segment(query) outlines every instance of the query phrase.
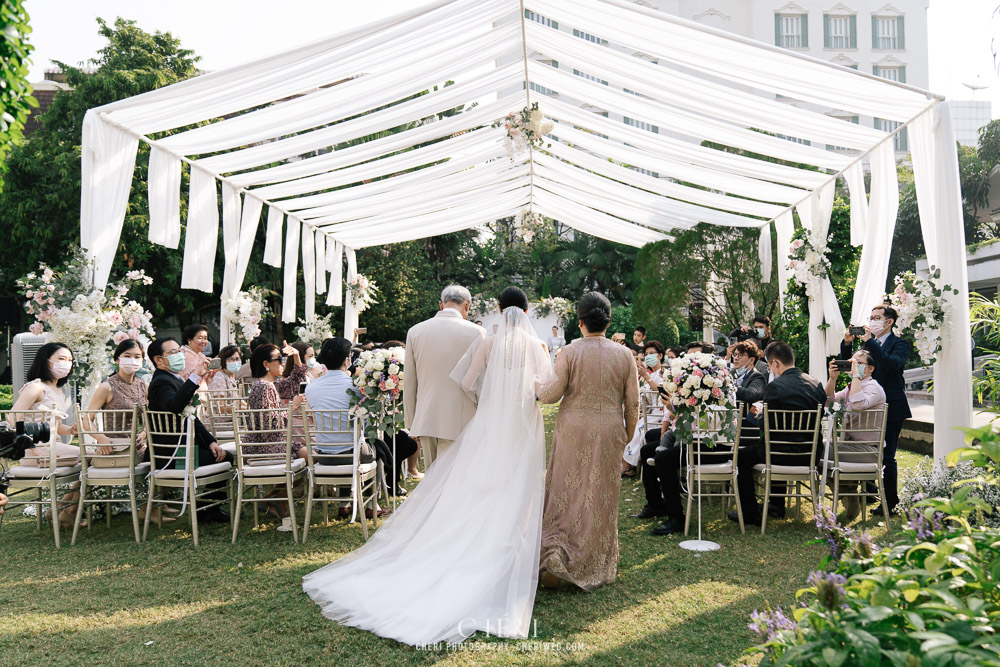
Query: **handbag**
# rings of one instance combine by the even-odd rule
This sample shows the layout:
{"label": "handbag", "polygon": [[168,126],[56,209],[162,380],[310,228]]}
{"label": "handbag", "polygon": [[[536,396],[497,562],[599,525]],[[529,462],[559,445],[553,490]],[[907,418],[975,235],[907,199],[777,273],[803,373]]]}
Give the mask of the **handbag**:
{"label": "handbag", "polygon": [[71,467],[80,463],[80,455],[79,448],[75,446],[56,441],[49,444],[26,449],[22,459],[23,465],[30,467],[49,468],[51,452],[54,447],[56,458],[55,467]]}
{"label": "handbag", "polygon": [[[344,444],[332,445],[320,445],[314,446],[314,451],[320,455],[317,460],[317,464],[330,466],[347,465],[353,465],[353,445],[349,443]],[[373,446],[364,439],[361,443],[361,451],[359,455],[359,464],[366,464],[375,461],[375,452]]]}

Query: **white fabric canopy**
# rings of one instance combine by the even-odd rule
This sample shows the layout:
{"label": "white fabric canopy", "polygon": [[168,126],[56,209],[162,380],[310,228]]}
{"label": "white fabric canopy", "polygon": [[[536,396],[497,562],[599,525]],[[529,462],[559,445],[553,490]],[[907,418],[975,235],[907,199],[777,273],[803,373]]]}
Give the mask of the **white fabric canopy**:
{"label": "white fabric canopy", "polygon": [[[182,287],[213,292],[219,223],[223,229],[223,299],[242,289],[265,207],[267,211],[263,262],[284,269],[282,320],[296,320],[300,258],[306,318],[314,316],[316,294],[326,294],[327,305],[345,305],[345,335],[351,337],[359,314],[344,293],[344,280],[357,276],[355,249],[472,228],[529,209],[586,233],[638,247],[702,223],[757,228],[765,281],[776,270],[782,294],[789,276],[786,257],[797,210],[802,224],[826,237],[837,178],[845,178],[852,201],[851,239],[864,246],[851,320],[862,321],[884,286],[898,201],[891,135],[845,121],[816,109],[900,121],[909,130],[927,250],[947,282],[960,288],[939,371],[937,450],[940,454],[962,443],[950,427],[970,423],[971,399],[963,233],[950,116],[939,96],[728,34],[622,0],[439,0],[402,14],[316,42],[88,111],[84,122],[81,243],[95,260],[95,284],[106,285],[119,242],[139,140],[152,146],[149,164],[150,240],[175,249],[181,241],[180,187],[183,168],[190,170]],[[493,121],[535,102],[555,124],[547,146],[509,157]],[[844,324],[828,280],[810,307],[811,372],[822,377]],[[863,164],[871,165],[871,201],[865,191]],[[771,256],[772,223],[778,252]]]}

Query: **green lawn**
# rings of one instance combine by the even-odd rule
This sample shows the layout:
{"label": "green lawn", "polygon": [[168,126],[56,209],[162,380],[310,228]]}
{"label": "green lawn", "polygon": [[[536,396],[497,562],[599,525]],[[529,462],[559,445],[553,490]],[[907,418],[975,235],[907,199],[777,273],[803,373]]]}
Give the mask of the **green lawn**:
{"label": "green lawn", "polygon": [[[620,518],[621,557],[618,582],[592,593],[565,590],[539,592],[535,607],[538,639],[517,642],[474,636],[461,651],[422,651],[327,621],[300,588],[300,577],[363,544],[359,525],[313,526],[307,546],[295,545],[270,522],[256,532],[244,529],[236,546],[230,544],[228,526],[208,526],[196,551],[184,528],[151,529],[150,541],[139,547],[132,539],[130,520],[117,516],[110,531],[102,524],[82,534],[77,546],[54,550],[50,531],[35,533],[34,522],[15,512],[0,527],[0,654],[11,664],[202,664],[206,663],[371,665],[446,664],[714,665],[747,662],[741,654],[756,639],[747,628],[749,613],[756,608],[793,605],[796,591],[822,556],[822,546],[804,544],[816,535],[810,523],[791,520],[773,522],[766,537],[750,530],[745,536],[722,515],[718,504],[707,507],[706,536],[721,543],[721,551],[699,556],[678,548],[679,539],[650,536],[650,525],[626,517],[643,505],[642,486],[628,482],[622,486]],[[903,454],[902,467],[914,469],[919,457]],[[555,412],[546,412],[547,428],[550,432]],[[876,538],[885,532],[871,522]]]}

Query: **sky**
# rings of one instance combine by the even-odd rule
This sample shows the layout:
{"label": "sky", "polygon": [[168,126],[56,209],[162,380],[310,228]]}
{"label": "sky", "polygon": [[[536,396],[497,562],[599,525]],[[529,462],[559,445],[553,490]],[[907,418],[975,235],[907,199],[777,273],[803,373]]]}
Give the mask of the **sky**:
{"label": "sky", "polygon": [[[96,31],[97,16],[112,20],[118,16],[134,19],[144,31],[168,31],[182,40],[182,45],[203,57],[199,67],[206,70],[223,69],[384,18],[419,4],[421,0],[280,0],[103,0],[25,0],[31,18],[33,51],[32,81],[42,80],[52,58],[76,65],[93,57],[103,41]],[[991,100],[994,119],[1000,117],[1000,84],[993,49],[1000,50],[1000,0],[928,0],[930,89],[953,99]],[[989,87],[974,93],[962,84],[967,83]]]}

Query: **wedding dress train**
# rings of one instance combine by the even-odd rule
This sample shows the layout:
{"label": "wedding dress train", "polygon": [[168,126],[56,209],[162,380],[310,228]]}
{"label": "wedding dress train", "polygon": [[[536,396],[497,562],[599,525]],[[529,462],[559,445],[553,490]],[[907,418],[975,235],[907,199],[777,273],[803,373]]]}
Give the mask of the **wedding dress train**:
{"label": "wedding dress train", "polygon": [[330,619],[412,645],[462,641],[476,631],[512,638],[527,638],[537,584],[544,485],[544,426],[535,398],[537,387],[551,377],[549,357],[522,310],[508,307],[496,335],[472,346],[455,371],[466,390],[479,396],[478,411],[451,447],[429,467],[423,480],[365,545],[348,555],[304,577],[303,588]]}

